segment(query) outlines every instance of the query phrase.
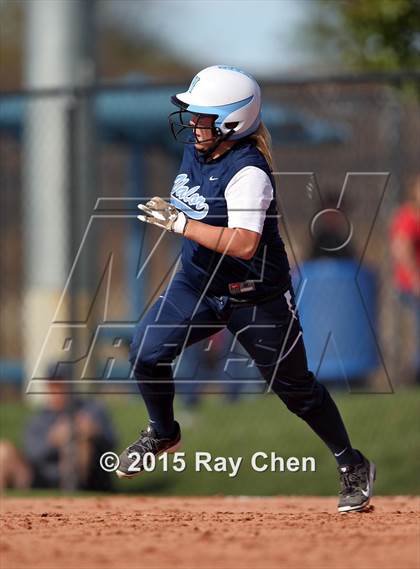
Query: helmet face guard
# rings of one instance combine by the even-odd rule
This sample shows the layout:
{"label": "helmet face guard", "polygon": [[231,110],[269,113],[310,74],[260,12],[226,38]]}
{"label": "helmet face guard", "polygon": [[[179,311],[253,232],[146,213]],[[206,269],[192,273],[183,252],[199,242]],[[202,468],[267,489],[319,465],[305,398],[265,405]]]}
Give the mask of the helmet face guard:
{"label": "helmet face guard", "polygon": [[[170,114],[168,118],[171,131],[176,141],[185,144],[194,144],[213,143],[205,150],[197,150],[203,158],[208,159],[212,153],[216,150],[223,141],[228,139],[234,132],[235,122],[227,133],[223,133],[219,127],[214,125],[220,117],[216,114],[199,112],[193,112],[187,110],[188,105],[179,100],[175,95],[171,99],[172,103],[179,107],[179,110]],[[196,131],[197,129],[209,131],[209,137],[202,140],[198,139]],[[200,126],[200,119],[205,117],[210,117],[214,120],[211,126]]]}
{"label": "helmet face guard", "polygon": [[[214,115],[198,113],[194,113],[181,109],[170,114],[168,118],[171,131],[176,141],[185,144],[195,144],[200,143],[215,142],[218,138],[222,136],[220,129],[214,126],[214,121],[217,117]],[[200,126],[200,119],[205,117],[210,117],[214,119],[212,126]],[[196,131],[198,129],[208,131],[208,136],[203,140],[198,139]],[[192,122],[193,116],[195,120]]]}

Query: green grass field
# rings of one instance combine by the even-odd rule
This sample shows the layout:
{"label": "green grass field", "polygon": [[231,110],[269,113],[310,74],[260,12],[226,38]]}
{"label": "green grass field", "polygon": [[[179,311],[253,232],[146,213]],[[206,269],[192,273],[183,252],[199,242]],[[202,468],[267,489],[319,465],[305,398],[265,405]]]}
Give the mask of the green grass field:
{"label": "green grass field", "polygon": [[[181,473],[162,471],[161,465],[152,473],[145,473],[132,480],[116,480],[116,491],[152,494],[183,495],[273,495],[277,494],[324,495],[335,494],[338,486],[335,462],[330,453],[302,421],[290,413],[274,395],[246,396],[237,404],[226,404],[219,395],[208,395],[197,411],[186,416],[184,410],[177,406],[178,414],[183,430],[183,447],[187,468]],[[419,492],[420,450],[419,421],[419,390],[400,390],[394,394],[336,394],[335,398],[341,410],[355,447],[364,451],[378,466],[376,494],[410,494]],[[119,436],[119,451],[135,439],[139,430],[147,423],[143,403],[136,397],[108,396],[106,401]],[[316,472],[256,472],[250,468],[250,456],[257,451],[272,452],[283,457],[314,457],[316,461]],[[207,451],[215,456],[242,456],[244,460],[237,476],[233,479],[223,472],[194,472],[194,455],[195,451]],[[28,417],[28,410],[20,403],[1,403],[0,408],[0,423],[1,437],[9,439],[19,445],[23,425]]]}

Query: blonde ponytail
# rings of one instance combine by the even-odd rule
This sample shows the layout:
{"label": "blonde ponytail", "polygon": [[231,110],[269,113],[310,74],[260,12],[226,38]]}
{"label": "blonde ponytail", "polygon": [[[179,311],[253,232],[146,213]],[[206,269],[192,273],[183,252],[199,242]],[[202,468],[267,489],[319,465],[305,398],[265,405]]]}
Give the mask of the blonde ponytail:
{"label": "blonde ponytail", "polygon": [[263,122],[261,122],[258,128],[249,138],[253,140],[258,150],[262,153],[268,164],[271,171],[274,169],[274,164],[272,156],[272,145],[271,136],[268,130],[265,126]]}

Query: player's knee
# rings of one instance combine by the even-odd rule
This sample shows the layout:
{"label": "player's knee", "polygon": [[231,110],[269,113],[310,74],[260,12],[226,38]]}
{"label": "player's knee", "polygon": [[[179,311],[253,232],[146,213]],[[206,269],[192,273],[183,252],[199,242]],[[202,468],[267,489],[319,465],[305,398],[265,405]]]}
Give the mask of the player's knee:
{"label": "player's knee", "polygon": [[138,378],[147,378],[160,377],[162,365],[171,361],[171,358],[161,346],[155,349],[146,350],[142,349],[140,353],[134,349],[130,350],[130,354],[129,358],[134,374]]}
{"label": "player's knee", "polygon": [[300,398],[292,398],[284,400],[287,407],[290,411],[299,417],[303,419],[309,412],[313,410],[315,403],[313,397],[302,397]]}
{"label": "player's knee", "polygon": [[309,372],[306,376],[295,380],[288,378],[285,380],[278,379],[273,382],[272,389],[280,398],[291,412],[302,418],[321,406],[324,397],[325,387],[314,378],[313,374]]}
{"label": "player's knee", "polygon": [[135,375],[148,375],[153,376],[153,371],[159,363],[159,359],[155,354],[151,352],[151,353],[139,355],[134,355],[130,359]]}
{"label": "player's knee", "polygon": [[130,345],[129,356],[129,360],[132,365],[136,367],[143,364],[148,365],[153,365],[157,359],[157,350],[152,347],[145,344],[142,345],[134,342]]}

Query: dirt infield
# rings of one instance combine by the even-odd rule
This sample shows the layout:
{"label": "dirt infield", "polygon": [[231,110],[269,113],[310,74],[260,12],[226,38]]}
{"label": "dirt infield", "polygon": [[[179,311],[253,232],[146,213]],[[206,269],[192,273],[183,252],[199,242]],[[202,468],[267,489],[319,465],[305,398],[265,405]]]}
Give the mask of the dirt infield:
{"label": "dirt infield", "polygon": [[206,498],[154,498],[118,496],[99,498],[1,498],[1,518],[0,565],[2,569],[32,568],[37,569],[155,568],[200,569],[282,568],[304,569],[308,568],[407,569],[419,567],[419,498],[401,497],[374,498],[375,510],[367,513],[341,515],[335,512],[336,499],[311,497],[247,498],[216,497]]}

